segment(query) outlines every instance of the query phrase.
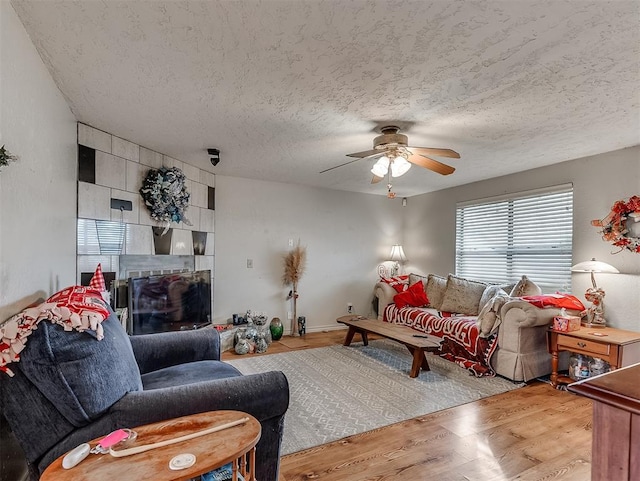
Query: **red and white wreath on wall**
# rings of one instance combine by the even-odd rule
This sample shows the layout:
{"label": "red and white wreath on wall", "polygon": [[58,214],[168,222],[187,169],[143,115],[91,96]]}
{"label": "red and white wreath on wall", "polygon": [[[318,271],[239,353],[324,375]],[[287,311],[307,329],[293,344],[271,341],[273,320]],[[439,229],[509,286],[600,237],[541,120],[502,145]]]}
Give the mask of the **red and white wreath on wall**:
{"label": "red and white wreath on wall", "polygon": [[620,200],[614,203],[609,214],[603,220],[592,220],[591,225],[602,228],[601,232],[604,240],[610,242],[621,250],[615,253],[621,252],[626,249],[632,252],[640,253],[640,237],[633,236],[629,225],[634,222],[640,222],[640,196],[632,196],[626,201]]}

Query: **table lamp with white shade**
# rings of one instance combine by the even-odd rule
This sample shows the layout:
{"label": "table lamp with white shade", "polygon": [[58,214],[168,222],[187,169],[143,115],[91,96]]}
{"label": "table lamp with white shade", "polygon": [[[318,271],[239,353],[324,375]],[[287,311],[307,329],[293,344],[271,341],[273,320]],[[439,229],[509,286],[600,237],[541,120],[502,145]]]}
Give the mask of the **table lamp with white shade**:
{"label": "table lamp with white shade", "polygon": [[392,246],[389,260],[394,262],[392,272],[392,276],[398,275],[400,267],[400,262],[406,262],[406,257],[404,253],[402,245],[397,244]]}
{"label": "table lamp with white shade", "polygon": [[598,261],[594,257],[589,261],[584,261],[572,266],[571,271],[574,272],[591,273],[592,287],[587,289],[584,297],[593,304],[586,310],[586,321],[581,322],[584,326],[592,328],[602,327],[606,327],[606,322],[604,316],[604,307],[603,300],[605,296],[604,290],[597,287],[594,274],[597,272],[602,273],[619,273],[618,269],[604,262]]}

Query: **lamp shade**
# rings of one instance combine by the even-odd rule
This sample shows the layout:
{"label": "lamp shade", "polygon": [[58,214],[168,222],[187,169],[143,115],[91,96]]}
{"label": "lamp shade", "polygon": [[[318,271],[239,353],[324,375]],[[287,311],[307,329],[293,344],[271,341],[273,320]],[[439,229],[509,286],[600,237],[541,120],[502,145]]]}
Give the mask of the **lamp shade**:
{"label": "lamp shade", "polygon": [[396,245],[398,244],[392,246],[390,257],[390,260],[398,262],[399,261],[403,262],[406,261],[406,257],[403,250],[403,247],[400,245]]}
{"label": "lamp shade", "polygon": [[383,156],[376,162],[370,172],[379,177],[383,177],[387,174],[389,166],[390,161],[387,156]]}
{"label": "lamp shade", "polygon": [[398,177],[404,175],[411,167],[411,163],[407,161],[404,157],[398,155],[391,164],[391,171],[392,177]]}
{"label": "lamp shade", "polygon": [[593,257],[590,261],[586,261],[578,263],[571,267],[571,272],[591,272],[614,273],[619,273],[619,270],[613,266],[604,262],[598,261]]}

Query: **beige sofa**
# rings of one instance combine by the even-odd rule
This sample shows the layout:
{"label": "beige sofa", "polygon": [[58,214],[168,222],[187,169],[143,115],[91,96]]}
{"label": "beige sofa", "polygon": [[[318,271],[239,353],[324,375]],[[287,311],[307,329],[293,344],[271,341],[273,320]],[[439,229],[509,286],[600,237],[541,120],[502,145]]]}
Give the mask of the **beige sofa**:
{"label": "beige sofa", "polygon": [[[430,301],[429,308],[413,307],[395,308],[394,297],[398,292],[386,282],[379,282],[375,285],[374,294],[378,302],[378,318],[390,322],[400,323],[428,333],[432,325],[445,316],[440,309],[461,304],[474,305],[478,301],[478,307],[466,307],[467,312],[460,315],[456,314],[446,319],[449,324],[448,331],[458,320],[474,326],[491,347],[491,353],[487,355],[487,361],[496,374],[515,381],[527,381],[551,373],[551,358],[547,349],[546,333],[555,316],[561,312],[559,308],[540,308],[511,295],[525,296],[538,295],[542,292],[530,280],[528,285],[505,286],[501,296],[496,297],[500,302],[494,303],[496,320],[493,326],[481,325],[478,315],[487,313],[489,286],[495,292],[497,287],[462,279],[450,274],[447,278],[434,275],[422,276],[412,274],[408,277],[410,285],[422,279],[427,296]],[[447,289],[454,284],[459,287],[455,295],[463,297],[458,304],[451,302],[451,296],[447,294]],[[479,293],[484,306],[476,299]],[[465,282],[472,285],[468,290],[465,286]],[[420,322],[414,322],[411,318],[419,318]]]}

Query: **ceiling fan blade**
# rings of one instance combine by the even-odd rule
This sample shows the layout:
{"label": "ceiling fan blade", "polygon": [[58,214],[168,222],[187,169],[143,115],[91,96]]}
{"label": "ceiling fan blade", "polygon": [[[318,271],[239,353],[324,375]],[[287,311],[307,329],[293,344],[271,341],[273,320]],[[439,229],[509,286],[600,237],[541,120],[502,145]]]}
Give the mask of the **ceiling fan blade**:
{"label": "ceiling fan blade", "polygon": [[380,176],[373,175],[373,177],[371,183],[371,184],[375,184],[378,183],[383,180],[383,177],[378,177]]}
{"label": "ceiling fan blade", "polygon": [[358,159],[351,160],[344,163],[324,170],[319,172],[320,173],[324,173],[352,163],[356,162],[361,159],[358,158]]}
{"label": "ceiling fan blade", "polygon": [[454,172],[455,168],[439,162],[423,155],[418,155],[414,154],[408,158],[409,162],[414,164],[428,169],[440,174],[444,175],[448,175]]}
{"label": "ceiling fan blade", "polygon": [[429,148],[423,147],[412,147],[408,146],[407,148],[411,150],[413,153],[420,154],[424,154],[437,156],[450,158],[454,158],[459,159],[460,155],[456,152],[450,149]]}
{"label": "ceiling fan blade", "polygon": [[[324,173],[337,168],[356,162],[365,158],[368,160],[377,158],[383,156],[385,152],[382,152],[378,150],[375,150],[373,155],[370,155],[366,157],[360,157],[353,160],[348,161],[344,163],[324,170],[318,173]],[[355,154],[351,154],[352,157]]]}
{"label": "ceiling fan blade", "polygon": [[372,156],[378,154],[380,154],[384,153],[379,150],[375,149],[367,151],[366,151],[349,154],[347,154],[347,156],[352,157],[363,158]]}

